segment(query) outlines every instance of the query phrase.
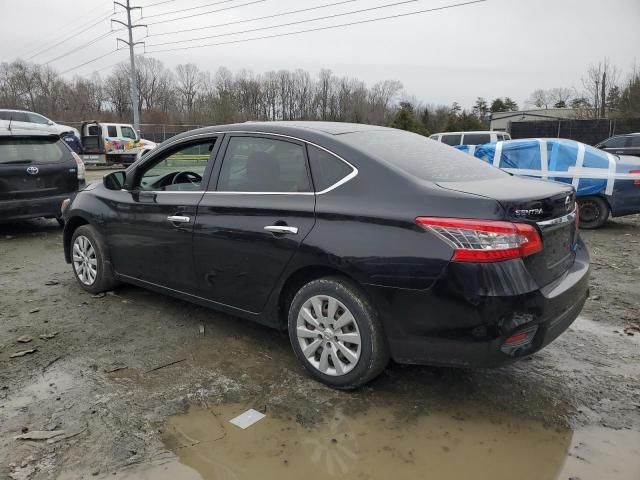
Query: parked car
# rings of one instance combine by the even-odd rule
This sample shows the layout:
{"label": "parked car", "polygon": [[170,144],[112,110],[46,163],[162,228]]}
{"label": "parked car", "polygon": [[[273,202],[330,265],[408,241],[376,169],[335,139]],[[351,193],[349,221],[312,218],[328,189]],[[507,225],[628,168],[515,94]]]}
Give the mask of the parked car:
{"label": "parked car", "polygon": [[134,284],[277,328],[287,329],[295,355],[313,377],[335,388],[349,389],[363,384],[382,372],[390,357],[399,362],[469,367],[496,366],[524,357],[544,347],[564,331],[578,315],[588,295],[589,256],[577,230],[574,190],[571,186],[512,176],[450,147],[409,132],[367,125],[315,122],[267,122],[210,127],[181,134],[160,145],[124,171],[109,173],[101,184],[90,185],[65,204],[64,252],[80,286],[92,294],[112,289],[119,281]]}
{"label": "parked car", "polygon": [[433,134],[429,138],[446,144],[451,146],[462,145],[475,145],[506,140],[511,140],[510,134],[505,132],[493,131],[471,131],[469,132],[450,132]]}
{"label": "parked car", "polygon": [[56,134],[60,136],[66,133],[72,132],[78,139],[81,136],[76,128],[55,123],[55,122],[40,114],[32,112],[20,110],[0,109],[0,120],[11,121],[13,128],[25,131],[35,131]]}
{"label": "parked car", "polygon": [[84,166],[77,154],[71,151],[66,144],[58,135],[30,130],[7,129],[0,126],[0,223],[39,217],[56,218],[62,225],[61,212],[61,202],[86,184]]}
{"label": "parked car", "polygon": [[640,133],[633,133],[629,134],[612,136],[596,145],[595,147],[617,155],[625,155],[640,156]]}
{"label": "parked car", "polygon": [[134,162],[142,149],[151,149],[156,147],[155,143],[141,138],[132,125],[117,123],[104,123],[96,121],[82,122],[81,130],[82,160],[88,164],[118,164],[129,165]]}
{"label": "parked car", "polygon": [[530,138],[473,146],[461,145],[456,148],[515,175],[530,176],[572,184],[576,191],[581,228],[593,229],[603,227],[610,216],[617,217],[640,213],[640,159],[636,157],[612,154],[573,140],[552,138]]}

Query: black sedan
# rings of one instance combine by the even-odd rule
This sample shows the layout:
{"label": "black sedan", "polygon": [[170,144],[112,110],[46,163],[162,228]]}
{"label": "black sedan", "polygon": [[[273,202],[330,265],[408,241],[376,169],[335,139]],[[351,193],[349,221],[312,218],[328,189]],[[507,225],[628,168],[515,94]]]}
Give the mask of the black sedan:
{"label": "black sedan", "polygon": [[398,362],[472,367],[497,366],[539,350],[563,332],[577,317],[588,295],[589,256],[578,234],[574,190],[568,185],[515,177],[438,142],[408,132],[358,124],[302,122],[244,123],[200,129],[173,137],[124,171],[105,176],[103,183],[90,185],[65,204],[64,249],[81,287],[93,293],[113,288],[118,281],[134,284],[288,331],[293,349],[303,366],[317,379],[336,388],[354,388],[377,376],[392,358]]}

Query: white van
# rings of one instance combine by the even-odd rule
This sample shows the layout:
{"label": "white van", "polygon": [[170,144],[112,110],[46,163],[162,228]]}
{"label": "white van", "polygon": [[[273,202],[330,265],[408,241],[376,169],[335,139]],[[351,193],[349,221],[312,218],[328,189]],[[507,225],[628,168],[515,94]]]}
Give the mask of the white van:
{"label": "white van", "polygon": [[434,134],[428,138],[453,146],[460,145],[477,145],[481,144],[507,140],[512,140],[509,134],[505,132],[495,131],[471,131],[469,132],[450,132]]}

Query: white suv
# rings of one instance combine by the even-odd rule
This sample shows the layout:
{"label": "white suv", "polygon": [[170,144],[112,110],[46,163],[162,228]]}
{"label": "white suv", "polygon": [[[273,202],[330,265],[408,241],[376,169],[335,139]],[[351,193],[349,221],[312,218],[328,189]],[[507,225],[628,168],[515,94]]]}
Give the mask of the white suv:
{"label": "white suv", "polygon": [[490,143],[507,140],[512,140],[509,134],[505,132],[493,131],[471,131],[469,132],[452,132],[440,133],[432,135],[428,138],[453,146],[460,145],[478,145],[486,143]]}
{"label": "white suv", "polygon": [[47,118],[42,115],[33,112],[18,110],[0,109],[0,120],[10,121],[12,128],[27,131],[47,132],[59,135],[70,132],[74,134],[79,140],[80,136],[78,130],[72,127],[58,124]]}

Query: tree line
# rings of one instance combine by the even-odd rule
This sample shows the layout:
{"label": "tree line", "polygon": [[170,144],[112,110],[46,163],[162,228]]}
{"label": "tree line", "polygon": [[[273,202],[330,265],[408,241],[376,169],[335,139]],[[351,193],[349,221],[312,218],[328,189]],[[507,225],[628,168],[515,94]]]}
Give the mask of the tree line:
{"label": "tree line", "polygon": [[[456,101],[451,106],[424,104],[407,95],[400,80],[387,79],[369,86],[357,78],[334,75],[331,70],[322,69],[315,76],[302,69],[271,71],[257,74],[248,70],[233,73],[222,66],[213,73],[201,70],[193,63],[181,64],[171,70],[154,57],[138,56],[136,74],[142,124],[210,125],[257,120],[324,120],[389,125],[427,135],[436,132],[487,129],[491,112],[518,111],[519,105],[509,97],[499,97],[488,101],[479,96],[471,109],[465,110]],[[70,122],[95,119],[130,123],[131,111],[129,66],[127,62],[119,63],[111,73],[103,77],[96,73],[88,77],[63,78],[51,67],[19,61],[0,63],[0,108],[25,109],[41,113],[57,121]],[[573,106],[584,110],[585,117],[609,115],[613,112],[622,115],[640,115],[640,72],[635,70],[626,82],[619,82],[619,72],[606,61],[590,68],[583,80],[583,90],[563,88],[535,91],[526,103],[541,108]]]}

